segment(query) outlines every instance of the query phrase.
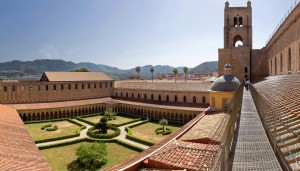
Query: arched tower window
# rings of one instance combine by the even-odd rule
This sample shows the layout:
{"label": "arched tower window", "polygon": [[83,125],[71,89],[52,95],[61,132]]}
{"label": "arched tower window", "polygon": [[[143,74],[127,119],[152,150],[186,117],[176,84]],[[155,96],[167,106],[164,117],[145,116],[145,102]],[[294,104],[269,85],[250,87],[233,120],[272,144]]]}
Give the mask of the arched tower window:
{"label": "arched tower window", "polygon": [[249,68],[245,67],[245,73],[248,73],[248,69]]}
{"label": "arched tower window", "polygon": [[288,71],[291,71],[291,48],[289,48],[288,51]]}
{"label": "arched tower window", "polygon": [[241,26],[243,25],[243,18],[241,17],[239,17],[238,25]]}
{"label": "arched tower window", "polygon": [[244,42],[243,44],[243,39],[240,35],[236,35],[233,40],[233,46],[236,47],[243,46]]}
{"label": "arched tower window", "polygon": [[237,26],[238,24],[237,17],[234,17],[234,26]]}

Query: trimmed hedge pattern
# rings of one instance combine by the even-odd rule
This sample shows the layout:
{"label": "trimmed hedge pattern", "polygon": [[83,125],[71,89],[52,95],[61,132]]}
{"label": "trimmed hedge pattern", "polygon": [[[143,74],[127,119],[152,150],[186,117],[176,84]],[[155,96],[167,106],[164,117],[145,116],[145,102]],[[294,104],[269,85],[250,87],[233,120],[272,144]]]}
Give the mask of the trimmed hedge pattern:
{"label": "trimmed hedge pattern", "polygon": [[57,147],[68,145],[69,145],[81,142],[94,142],[111,143],[115,143],[119,145],[121,145],[125,147],[135,151],[140,152],[144,151],[144,149],[139,147],[125,142],[117,139],[105,139],[99,140],[101,139],[87,138],[82,138],[80,139],[74,140],[61,143],[49,145],[46,145],[38,147],[39,149],[40,150],[52,148]]}
{"label": "trimmed hedge pattern", "polygon": [[[80,136],[80,131],[86,128],[86,126],[81,124],[80,123],[75,121],[71,119],[67,119],[65,118],[61,120],[54,120],[57,121],[61,121],[66,120],[70,122],[79,126],[81,127],[79,128],[78,128],[74,134],[69,135],[65,135],[58,137],[51,138],[40,140],[34,141],[36,144],[41,143],[52,141],[54,141],[58,140],[71,138],[75,137]],[[36,122],[39,123],[41,122]],[[48,120],[47,122],[49,122]]]}
{"label": "trimmed hedge pattern", "polygon": [[87,133],[89,137],[90,136],[94,138],[103,139],[108,139],[113,138],[120,135],[120,131],[121,132],[119,128],[111,125],[108,125],[108,128],[115,131],[114,133],[108,134],[100,134],[92,132],[95,130],[95,127],[93,127],[89,128]]}
{"label": "trimmed hedge pattern", "polygon": [[146,120],[144,121],[143,121],[139,123],[126,127],[125,128],[126,132],[127,130],[126,138],[139,143],[149,146],[151,146],[155,144],[153,141],[148,140],[138,137],[132,135],[132,131],[131,128],[144,124],[150,121],[151,120]]}
{"label": "trimmed hedge pattern", "polygon": [[119,124],[110,124],[117,127],[118,127],[130,124],[141,120],[143,118],[136,118],[138,119],[134,119],[130,121]]}
{"label": "trimmed hedge pattern", "polygon": [[172,133],[172,129],[170,128],[165,128],[165,130],[163,133],[163,129],[161,126],[159,129],[158,127],[155,131],[157,135],[158,134],[168,135]]}
{"label": "trimmed hedge pattern", "polygon": [[59,128],[58,127],[57,125],[54,125],[54,127],[48,127],[44,130],[49,131],[55,131]]}
{"label": "trimmed hedge pattern", "polygon": [[52,124],[45,124],[47,125],[43,125],[41,128],[41,130],[44,130],[45,128],[52,127]]}

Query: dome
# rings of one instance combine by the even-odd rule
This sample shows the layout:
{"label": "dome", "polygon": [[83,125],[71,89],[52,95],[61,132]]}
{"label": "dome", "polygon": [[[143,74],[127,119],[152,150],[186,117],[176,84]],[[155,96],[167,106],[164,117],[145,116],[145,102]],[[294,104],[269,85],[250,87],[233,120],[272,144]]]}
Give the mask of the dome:
{"label": "dome", "polygon": [[231,65],[227,63],[228,64],[225,64],[224,68],[231,68]]}
{"label": "dome", "polygon": [[226,75],[219,77],[212,85],[211,90],[214,91],[230,92],[238,90],[237,89],[240,85],[240,81],[235,77],[231,75]]}

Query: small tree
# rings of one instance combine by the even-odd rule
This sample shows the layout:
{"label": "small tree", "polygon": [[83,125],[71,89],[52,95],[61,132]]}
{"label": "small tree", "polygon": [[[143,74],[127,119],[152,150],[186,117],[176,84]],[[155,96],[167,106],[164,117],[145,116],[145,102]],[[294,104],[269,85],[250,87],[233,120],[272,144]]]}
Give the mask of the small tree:
{"label": "small tree", "polygon": [[173,72],[175,79],[175,84],[176,82],[176,78],[178,73],[178,69],[176,67],[175,69],[174,67]]}
{"label": "small tree", "polygon": [[185,76],[185,84],[186,82],[188,71],[188,69],[189,68],[185,67],[183,69]]}
{"label": "small tree", "polygon": [[165,126],[168,125],[168,120],[164,119],[161,119],[159,122],[159,124],[163,126],[163,133],[165,130]]}
{"label": "small tree", "polygon": [[135,69],[138,75],[138,80],[139,82],[140,78],[139,74],[141,70],[141,67],[137,66]]}
{"label": "small tree", "polygon": [[108,125],[107,126],[108,118],[106,116],[102,116],[104,117],[101,117],[100,121],[97,123],[96,123],[94,127],[99,130],[99,132],[103,133],[107,133]]}
{"label": "small tree", "polygon": [[105,156],[107,155],[107,152],[105,144],[101,143],[94,143],[90,144],[84,144],[80,145],[76,152],[77,158],[77,163],[82,167],[88,169],[94,170],[98,168],[102,165],[107,163],[107,160]]}
{"label": "small tree", "polygon": [[113,120],[116,114],[111,107],[107,107],[105,111],[104,116],[107,116],[108,118],[108,120]]}
{"label": "small tree", "polygon": [[151,66],[150,71],[152,75],[152,81],[153,83],[153,78],[154,68],[152,67]]}
{"label": "small tree", "polygon": [[81,68],[79,69],[71,70],[71,72],[91,72],[86,68]]}

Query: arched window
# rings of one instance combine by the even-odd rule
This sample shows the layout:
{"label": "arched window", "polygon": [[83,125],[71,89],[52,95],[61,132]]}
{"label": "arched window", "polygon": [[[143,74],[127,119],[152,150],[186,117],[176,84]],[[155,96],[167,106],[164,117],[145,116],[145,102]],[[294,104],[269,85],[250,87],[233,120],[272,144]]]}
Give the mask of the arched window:
{"label": "arched window", "polygon": [[128,93],[126,93],[126,98],[128,98]]}
{"label": "arched window", "polygon": [[238,25],[241,26],[243,25],[243,18],[241,17],[239,17],[239,20]]}
{"label": "arched window", "polygon": [[183,102],[186,102],[186,96],[183,97]]}
{"label": "arched window", "polygon": [[140,94],[138,94],[138,99],[140,99]]}
{"label": "arched window", "polygon": [[48,90],[48,85],[46,85],[46,90]]}
{"label": "arched window", "polygon": [[78,89],[78,85],[76,83],[75,85],[75,89]]}
{"label": "arched window", "polygon": [[291,71],[291,61],[292,63],[291,58],[291,54],[292,56],[291,52],[291,48],[289,48],[288,51],[288,71]]}
{"label": "arched window", "polygon": [[161,95],[159,95],[159,101],[161,101]]}
{"label": "arched window", "polygon": [[53,90],[56,90],[56,85],[54,85],[53,88]]}
{"label": "arched window", "polygon": [[16,89],[16,87],[14,86],[12,86],[12,91],[15,91]]}
{"label": "arched window", "polygon": [[248,71],[248,68],[246,66],[245,68],[245,73],[249,72]]}
{"label": "arched window", "polygon": [[177,102],[178,98],[177,100],[177,95],[175,95],[175,100],[173,101]]}
{"label": "arched window", "polygon": [[147,95],[145,93],[144,95],[144,99],[147,99]]}
{"label": "arched window", "polygon": [[132,98],[134,98],[134,93],[132,93]]}
{"label": "arched window", "polygon": [[206,97],[204,95],[202,98],[202,103],[206,103]]}
{"label": "arched window", "polygon": [[123,92],[121,92],[121,97],[123,97]]}
{"label": "arched window", "polygon": [[281,51],[280,58],[280,72],[283,72],[283,56]]}
{"label": "arched window", "polygon": [[236,25],[238,24],[237,17],[234,17],[234,26],[238,26]]}
{"label": "arched window", "polygon": [[7,86],[4,86],[4,90],[6,93],[7,89]]}
{"label": "arched window", "polygon": [[82,89],[84,89],[84,84],[82,84]]}
{"label": "arched window", "polygon": [[196,96],[193,96],[193,103],[196,103]]}
{"label": "arched window", "polygon": [[238,35],[236,35],[233,40],[233,46],[236,47],[243,46],[243,40],[242,36]]}
{"label": "arched window", "polygon": [[61,90],[65,89],[64,88],[64,85],[62,83],[61,85]]}
{"label": "arched window", "polygon": [[151,96],[151,100],[154,100],[154,97],[152,93]]}
{"label": "arched window", "polygon": [[167,94],[166,99],[167,103],[169,100],[169,96]]}

